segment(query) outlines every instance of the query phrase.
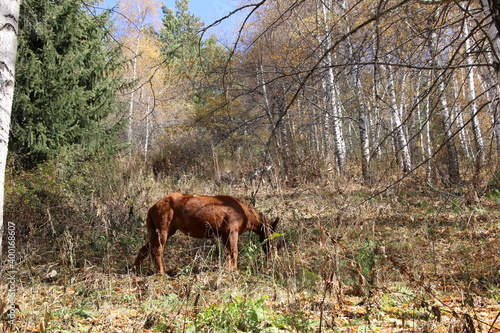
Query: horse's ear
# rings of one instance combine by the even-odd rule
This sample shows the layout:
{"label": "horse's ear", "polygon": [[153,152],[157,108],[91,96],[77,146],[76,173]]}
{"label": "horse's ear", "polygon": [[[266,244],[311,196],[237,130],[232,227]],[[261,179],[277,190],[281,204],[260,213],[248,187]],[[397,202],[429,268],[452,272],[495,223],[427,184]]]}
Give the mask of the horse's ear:
{"label": "horse's ear", "polygon": [[274,222],[273,222],[271,226],[273,231],[275,230],[277,225],[280,220],[280,219],[279,215],[278,218],[277,216]]}

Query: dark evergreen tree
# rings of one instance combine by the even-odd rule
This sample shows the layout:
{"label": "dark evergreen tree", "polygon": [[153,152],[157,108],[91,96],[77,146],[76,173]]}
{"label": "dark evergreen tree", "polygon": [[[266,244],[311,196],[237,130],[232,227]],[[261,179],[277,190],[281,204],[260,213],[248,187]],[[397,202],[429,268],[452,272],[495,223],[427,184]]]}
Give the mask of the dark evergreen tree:
{"label": "dark evergreen tree", "polygon": [[94,13],[80,0],[24,0],[22,4],[16,77],[16,93],[12,115],[13,124],[12,128],[11,151],[18,155],[24,167],[32,167],[47,159],[52,154],[57,154],[62,149],[71,149],[93,154],[98,149],[110,145],[120,127],[119,117],[109,117],[119,111],[119,101],[117,92],[124,84],[121,68],[124,62],[120,59],[118,47],[109,34],[111,23],[108,12]]}

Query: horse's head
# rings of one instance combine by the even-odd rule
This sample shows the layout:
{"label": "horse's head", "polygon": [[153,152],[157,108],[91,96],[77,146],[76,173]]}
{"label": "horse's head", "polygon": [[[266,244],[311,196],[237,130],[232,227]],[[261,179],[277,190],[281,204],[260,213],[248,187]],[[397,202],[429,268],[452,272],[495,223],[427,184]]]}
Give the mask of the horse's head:
{"label": "horse's head", "polygon": [[279,224],[280,218],[281,217],[277,216],[274,221],[274,222],[271,223],[269,228],[268,228],[270,233],[269,234],[266,238],[270,236],[271,234],[275,232],[278,222]]}
{"label": "horse's head", "polygon": [[280,219],[279,215],[272,223],[271,221],[266,215],[260,212],[258,212],[258,219],[260,223],[260,229],[258,233],[261,234],[264,238],[268,238],[271,234],[275,232],[276,227]]}
{"label": "horse's head", "polygon": [[261,226],[259,232],[257,232],[259,235],[263,248],[263,250],[267,257],[269,257],[270,253],[269,237],[275,232],[277,225],[281,218],[277,217],[271,224],[271,222],[264,214],[260,213]]}

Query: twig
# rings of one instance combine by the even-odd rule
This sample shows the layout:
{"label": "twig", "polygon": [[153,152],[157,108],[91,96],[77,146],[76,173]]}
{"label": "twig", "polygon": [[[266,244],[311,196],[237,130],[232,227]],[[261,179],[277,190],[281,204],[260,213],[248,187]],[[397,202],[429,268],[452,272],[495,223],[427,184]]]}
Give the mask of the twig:
{"label": "twig", "polygon": [[499,311],[494,320],[490,326],[490,330],[489,328],[488,333],[494,332],[493,331],[494,325],[496,322],[500,315],[500,311]]}

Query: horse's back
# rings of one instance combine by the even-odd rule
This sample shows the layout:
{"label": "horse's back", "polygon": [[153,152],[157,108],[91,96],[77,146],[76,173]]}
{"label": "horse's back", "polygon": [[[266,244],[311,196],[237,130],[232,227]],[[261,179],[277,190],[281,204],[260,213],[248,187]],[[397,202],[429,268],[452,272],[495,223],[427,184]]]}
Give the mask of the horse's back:
{"label": "horse's back", "polygon": [[172,193],[161,199],[153,208],[162,218],[162,220],[169,220],[168,224],[172,223],[174,228],[197,238],[209,236],[208,229],[217,233],[225,233],[231,230],[237,230],[241,233],[247,229],[247,223],[249,219],[248,211],[239,199],[228,195],[207,196],[201,195],[192,195],[177,193]]}
{"label": "horse's back", "polygon": [[195,195],[185,196],[181,201],[177,202],[188,215],[199,213],[220,215],[219,216],[230,214],[235,214],[244,215],[244,210],[240,201],[236,198],[226,195],[209,196]]}
{"label": "horse's back", "polygon": [[235,197],[227,195],[220,195],[212,196],[185,194],[178,193],[171,193],[158,201],[150,210],[154,210],[158,215],[162,215],[168,213],[172,210],[179,214],[181,213],[188,216],[195,214],[211,214],[216,213],[216,215],[226,214],[235,215],[245,219],[250,215],[251,215],[249,205]]}

